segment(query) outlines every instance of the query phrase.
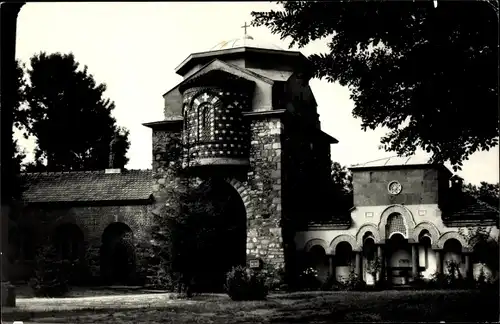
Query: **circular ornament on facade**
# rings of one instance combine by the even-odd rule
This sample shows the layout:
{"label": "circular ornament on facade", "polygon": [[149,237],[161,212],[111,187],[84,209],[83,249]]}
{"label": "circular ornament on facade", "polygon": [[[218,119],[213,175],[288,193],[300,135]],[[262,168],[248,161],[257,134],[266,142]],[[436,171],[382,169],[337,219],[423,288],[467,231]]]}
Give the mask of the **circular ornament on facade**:
{"label": "circular ornament on facade", "polygon": [[402,190],[402,185],[397,181],[391,181],[388,186],[388,190],[390,194],[395,195],[399,194]]}

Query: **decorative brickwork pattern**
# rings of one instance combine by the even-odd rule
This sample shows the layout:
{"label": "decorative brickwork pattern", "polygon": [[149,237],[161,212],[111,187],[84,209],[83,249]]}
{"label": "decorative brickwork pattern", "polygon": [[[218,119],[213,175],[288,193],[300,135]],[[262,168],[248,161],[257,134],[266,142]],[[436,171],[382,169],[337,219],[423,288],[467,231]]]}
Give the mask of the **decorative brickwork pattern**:
{"label": "decorative brickwork pattern", "polygon": [[248,138],[249,134],[248,125],[244,122],[242,112],[248,110],[251,104],[250,99],[246,94],[234,92],[224,92],[221,88],[211,87],[197,87],[184,91],[184,115],[186,119],[184,122],[183,141],[185,145],[182,157],[193,165],[215,163],[213,158],[248,159]]}
{"label": "decorative brickwork pattern", "polygon": [[398,214],[402,216],[406,230],[406,231],[402,233],[406,236],[404,237],[410,239],[413,237],[413,230],[416,225],[412,214],[408,209],[401,205],[392,205],[384,210],[381,216],[380,224],[379,222],[378,226],[381,240],[385,240],[389,238],[387,234],[388,234],[387,228],[389,217],[393,214]]}
{"label": "decorative brickwork pattern", "polygon": [[387,228],[386,237],[390,238],[390,236],[394,233],[400,233],[404,235],[406,238],[407,232],[407,231],[403,218],[400,214],[392,214],[388,216],[387,224]]}

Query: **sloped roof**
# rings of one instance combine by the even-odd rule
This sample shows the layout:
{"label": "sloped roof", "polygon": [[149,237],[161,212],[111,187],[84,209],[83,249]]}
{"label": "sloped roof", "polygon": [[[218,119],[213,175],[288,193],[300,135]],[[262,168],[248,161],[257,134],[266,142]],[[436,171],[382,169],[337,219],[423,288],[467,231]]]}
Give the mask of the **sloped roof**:
{"label": "sloped roof", "polygon": [[245,69],[265,77],[274,81],[278,81],[283,82],[287,81],[293,73],[293,72],[288,71],[274,70],[270,69],[250,68],[245,68]]}
{"label": "sloped roof", "polygon": [[428,164],[428,158],[423,156],[411,155],[413,156],[405,157],[393,156],[370,161],[357,164],[351,166],[351,168],[379,167],[386,166],[414,165]]}
{"label": "sloped roof", "polygon": [[123,201],[127,201],[148,200],[152,194],[153,179],[151,170],[126,170],[119,173],[106,173],[102,171],[51,172],[31,173],[22,173],[20,176],[23,181],[25,189],[22,194],[22,201],[29,203],[70,202]]}
{"label": "sloped roof", "polygon": [[451,205],[449,210],[443,213],[443,220],[448,221],[460,221],[483,220],[498,220],[500,216],[500,211],[496,208],[486,203],[467,194],[463,193],[459,199],[454,199],[455,202]]}

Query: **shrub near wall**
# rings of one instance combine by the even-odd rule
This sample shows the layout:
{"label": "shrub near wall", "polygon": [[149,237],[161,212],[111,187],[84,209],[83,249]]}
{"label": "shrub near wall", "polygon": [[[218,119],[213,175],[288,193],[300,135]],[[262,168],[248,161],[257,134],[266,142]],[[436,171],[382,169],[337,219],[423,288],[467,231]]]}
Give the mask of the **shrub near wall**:
{"label": "shrub near wall", "polygon": [[56,249],[51,245],[43,245],[38,251],[35,260],[35,272],[33,277],[30,281],[30,285],[34,292],[35,296],[40,297],[60,297],[65,295],[69,290],[68,282],[70,277],[71,267],[71,263],[65,260],[61,260],[58,258]]}
{"label": "shrub near wall", "polygon": [[227,293],[231,299],[236,301],[251,300],[263,300],[267,297],[268,290],[266,286],[266,279],[264,274],[242,266],[236,266],[238,267],[233,267],[231,271],[226,274],[226,289]]}

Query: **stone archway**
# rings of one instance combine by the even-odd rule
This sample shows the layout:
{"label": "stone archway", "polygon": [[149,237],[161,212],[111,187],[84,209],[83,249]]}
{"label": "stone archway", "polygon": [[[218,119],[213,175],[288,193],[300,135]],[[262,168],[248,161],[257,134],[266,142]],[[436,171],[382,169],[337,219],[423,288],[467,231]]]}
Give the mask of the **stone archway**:
{"label": "stone archway", "polygon": [[451,231],[443,234],[442,234],[437,242],[437,249],[442,250],[447,240],[451,239],[455,239],[460,243],[462,248],[462,252],[470,252],[470,249],[468,244],[464,236],[458,232],[452,231]]}
{"label": "stone archway", "polygon": [[335,255],[336,253],[337,245],[344,241],[350,244],[352,249],[352,251],[359,251],[359,247],[354,236],[347,234],[342,234],[334,238],[330,244],[329,253],[327,252],[329,254]]}
{"label": "stone archway", "polygon": [[238,193],[244,205],[245,209],[246,217],[249,219],[253,219],[253,209],[251,205],[250,193],[247,185],[233,178],[231,179],[225,179],[225,181],[233,187]]}
{"label": "stone archway", "polygon": [[405,207],[401,205],[394,205],[385,209],[382,213],[380,221],[378,225],[380,236],[380,240],[387,240],[388,238],[386,229],[390,216],[395,215],[400,215],[403,219],[406,230],[404,237],[408,239],[412,240],[413,234],[413,230],[415,227],[415,222],[413,217],[410,211]]}
{"label": "stone archway", "polygon": [[199,227],[201,244],[197,245],[194,251],[195,255],[192,261],[194,266],[195,286],[198,291],[215,292],[223,291],[226,274],[234,266],[246,264],[247,237],[247,214],[249,198],[244,186],[234,180],[228,183],[224,178],[211,178],[200,184],[197,190],[201,200],[209,208],[199,213],[195,213],[193,216]]}
{"label": "stone archway", "polygon": [[119,222],[114,222],[107,226],[102,235],[102,244],[100,254],[101,261],[100,264],[102,278],[108,283],[131,284],[135,276],[135,268],[136,262],[135,258],[134,237],[132,230],[127,224]]}
{"label": "stone archway", "polygon": [[365,237],[365,234],[369,232],[372,234],[373,238],[375,244],[380,244],[380,234],[378,229],[376,225],[374,224],[366,224],[362,226],[361,226],[356,235],[356,241],[358,246],[361,247],[363,246],[363,241]]}
{"label": "stone archway", "polygon": [[429,234],[431,242],[432,248],[436,248],[437,246],[438,241],[440,237],[440,233],[439,231],[434,224],[427,222],[421,222],[416,226],[412,232],[412,236],[411,237],[414,241],[415,242],[419,242],[419,239],[423,231],[427,231]]}
{"label": "stone archway", "polygon": [[310,239],[304,246],[304,252],[309,252],[313,246],[320,246],[325,250],[325,254],[326,253],[330,250],[326,241],[322,239]]}

